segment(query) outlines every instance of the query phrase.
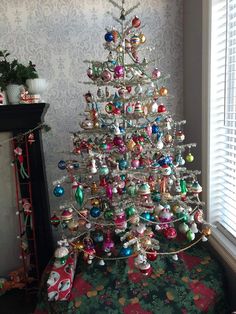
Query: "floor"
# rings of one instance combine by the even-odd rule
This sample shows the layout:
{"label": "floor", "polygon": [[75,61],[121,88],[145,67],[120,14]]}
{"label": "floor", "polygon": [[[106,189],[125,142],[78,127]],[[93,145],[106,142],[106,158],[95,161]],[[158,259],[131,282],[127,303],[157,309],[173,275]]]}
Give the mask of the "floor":
{"label": "floor", "polygon": [[0,297],[0,314],[29,314],[33,313],[36,305],[37,297],[36,293],[26,293],[25,290],[14,289],[10,291],[9,291]]}

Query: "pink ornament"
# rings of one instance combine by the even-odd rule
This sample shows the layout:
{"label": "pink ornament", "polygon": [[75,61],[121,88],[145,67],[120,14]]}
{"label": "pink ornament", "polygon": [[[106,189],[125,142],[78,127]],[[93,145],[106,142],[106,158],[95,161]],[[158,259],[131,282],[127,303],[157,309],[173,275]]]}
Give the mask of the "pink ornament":
{"label": "pink ornament", "polygon": [[116,78],[120,78],[124,77],[124,66],[120,65],[117,65],[114,69],[114,77]]}
{"label": "pink ornament", "polygon": [[115,136],[113,140],[113,144],[116,146],[122,146],[120,145],[124,144],[123,139],[121,137],[117,136]]}
{"label": "pink ornament", "polygon": [[111,238],[110,233],[109,231],[107,235],[107,236],[104,242],[103,243],[103,250],[108,253],[111,251],[114,246],[114,243]]}
{"label": "pink ornament", "polygon": [[127,151],[127,147],[124,145],[120,145],[118,148],[119,152],[122,154],[123,154]]}
{"label": "pink ornament", "polygon": [[104,70],[101,75],[102,79],[104,82],[108,82],[111,81],[112,77],[111,71],[110,73],[108,70]]}
{"label": "pink ornament", "polygon": [[112,190],[112,186],[111,185],[107,185],[106,188],[106,196],[110,199],[112,199],[113,194]]}
{"label": "pink ornament", "polygon": [[152,77],[153,79],[157,79],[161,76],[161,72],[156,68],[155,68],[152,73]]}
{"label": "pink ornament", "polygon": [[149,123],[146,129],[147,135],[150,137],[152,134],[152,128],[150,124]]}
{"label": "pink ornament", "polygon": [[134,168],[138,168],[140,164],[140,161],[137,159],[135,159],[131,161],[131,166]]}

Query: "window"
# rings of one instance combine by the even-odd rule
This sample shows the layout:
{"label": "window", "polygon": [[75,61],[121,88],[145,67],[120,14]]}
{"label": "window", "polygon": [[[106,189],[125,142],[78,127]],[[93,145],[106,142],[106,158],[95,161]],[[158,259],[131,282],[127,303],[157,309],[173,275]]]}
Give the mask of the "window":
{"label": "window", "polygon": [[[205,164],[207,195],[208,219],[216,228],[213,227],[213,237],[217,238],[219,243],[223,244],[224,249],[230,252],[235,259],[236,243],[236,0],[213,0],[208,2],[208,16],[207,25],[203,26],[203,32],[210,28],[209,37],[203,34],[203,52],[208,56],[208,60],[203,60],[203,71],[208,77],[208,81],[203,76],[203,109],[205,129],[202,135],[208,138],[204,140]],[[207,55],[206,42],[209,49]]]}

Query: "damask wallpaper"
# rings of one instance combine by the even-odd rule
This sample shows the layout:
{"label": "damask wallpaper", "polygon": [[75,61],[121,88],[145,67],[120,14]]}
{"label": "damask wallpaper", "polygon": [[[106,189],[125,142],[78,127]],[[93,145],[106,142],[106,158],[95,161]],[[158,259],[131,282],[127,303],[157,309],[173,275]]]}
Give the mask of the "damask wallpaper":
{"label": "damask wallpaper", "polygon": [[[48,82],[48,88],[44,95],[44,100],[50,104],[50,108],[46,116],[46,122],[51,126],[52,131],[44,135],[44,148],[49,190],[52,191],[52,182],[64,175],[57,167],[58,160],[69,157],[64,152],[70,151],[70,136],[69,132],[77,130],[79,125],[79,113],[83,112],[84,104],[83,94],[87,92],[89,86],[78,83],[87,80],[86,72],[87,66],[82,60],[104,60],[107,56],[107,52],[103,50],[105,27],[117,24],[107,12],[111,12],[115,15],[120,13],[106,0],[0,0],[1,17],[0,22],[0,49],[6,49],[10,51],[12,56],[26,62],[31,59],[36,65],[40,76],[46,78]],[[146,26],[143,30],[147,40],[146,46],[157,48],[151,51],[143,51],[143,55],[149,60],[153,60],[153,67],[157,66],[161,71],[170,75],[168,86],[170,93],[174,96],[168,109],[175,113],[177,118],[182,118],[183,82],[183,0],[144,0],[135,12]],[[58,206],[57,202],[50,192],[51,210]],[[135,0],[126,0],[126,7],[130,7],[139,2]]]}

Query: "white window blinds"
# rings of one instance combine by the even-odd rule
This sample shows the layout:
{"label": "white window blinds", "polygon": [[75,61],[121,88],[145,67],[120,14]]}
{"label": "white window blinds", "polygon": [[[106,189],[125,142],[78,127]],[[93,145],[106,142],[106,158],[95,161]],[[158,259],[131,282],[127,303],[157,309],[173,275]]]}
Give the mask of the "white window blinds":
{"label": "white window blinds", "polygon": [[212,0],[211,51],[211,84],[210,88],[211,92],[210,99],[210,145],[209,149],[210,155],[209,184],[209,199],[210,221],[217,226],[220,231],[230,240],[236,244],[236,0]]}

